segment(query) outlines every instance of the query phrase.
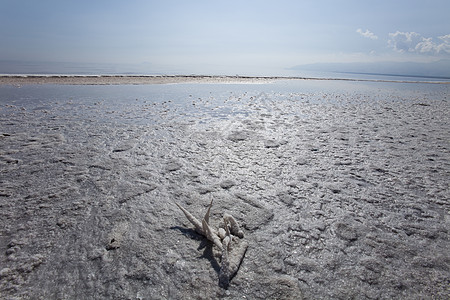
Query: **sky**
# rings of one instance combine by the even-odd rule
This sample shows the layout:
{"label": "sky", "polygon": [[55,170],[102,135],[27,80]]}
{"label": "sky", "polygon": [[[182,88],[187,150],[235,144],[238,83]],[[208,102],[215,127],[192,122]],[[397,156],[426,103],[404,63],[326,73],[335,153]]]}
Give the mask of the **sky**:
{"label": "sky", "polygon": [[[217,1],[213,0],[141,0],[0,0],[0,62],[0,73],[14,73],[16,66],[27,64],[37,66],[60,66],[75,65],[85,68],[102,65],[115,66],[115,70],[146,73],[235,75],[240,74],[263,75],[278,75],[288,69],[298,65],[319,63],[380,62],[419,62],[423,63],[450,59],[450,1],[446,0],[380,0],[376,1],[352,0],[314,0],[310,1],[294,0],[270,0],[266,1],[238,0]],[[7,64],[8,69],[1,70]]]}

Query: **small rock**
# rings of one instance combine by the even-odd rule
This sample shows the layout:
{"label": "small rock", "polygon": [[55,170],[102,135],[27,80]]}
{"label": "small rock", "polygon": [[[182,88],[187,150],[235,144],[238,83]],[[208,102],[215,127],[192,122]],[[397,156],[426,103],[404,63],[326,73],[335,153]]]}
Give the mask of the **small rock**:
{"label": "small rock", "polygon": [[131,143],[124,143],[119,145],[111,152],[122,152],[127,151],[133,148],[135,146]]}
{"label": "small rock", "polygon": [[234,186],[235,186],[235,182],[233,180],[227,179],[229,180],[224,180],[224,181],[220,183],[221,188],[225,189],[229,189]]}
{"label": "small rock", "polygon": [[279,193],[278,196],[281,201],[288,206],[291,206],[295,200],[293,196],[292,196],[286,192],[281,192],[283,193]]}
{"label": "small rock", "polygon": [[19,241],[14,239],[9,242],[11,243],[8,243],[7,247],[10,248],[17,246],[20,246],[26,243],[22,241]]}
{"label": "small rock", "polygon": [[2,279],[10,275],[10,273],[11,275],[13,271],[9,268],[2,268],[4,269],[0,270],[0,279]]}
{"label": "small rock", "polygon": [[9,256],[16,253],[17,252],[19,248],[18,246],[13,246],[15,247],[8,248],[5,253],[8,257]]}
{"label": "small rock", "polygon": [[353,228],[348,224],[342,223],[338,223],[336,226],[335,231],[337,236],[342,239],[345,240],[349,241],[353,241],[357,240],[358,236],[356,230]]}
{"label": "small rock", "polygon": [[299,165],[306,165],[308,163],[307,159],[303,157],[300,157],[296,160],[296,164]]}
{"label": "small rock", "polygon": [[112,238],[109,242],[106,247],[106,250],[114,250],[120,248],[120,241],[114,238]]}
{"label": "small rock", "polygon": [[302,257],[298,259],[297,264],[298,268],[301,270],[308,272],[313,272],[318,270],[319,268],[317,262],[312,259]]}
{"label": "small rock", "polygon": [[273,140],[267,140],[264,142],[264,146],[267,148],[278,148],[280,145],[277,141]]}
{"label": "small rock", "polygon": [[202,186],[197,188],[198,193],[202,195],[207,194],[213,192],[214,192],[214,188]]}
{"label": "small rock", "polygon": [[166,166],[166,170],[169,172],[177,171],[177,170],[181,169],[182,165],[180,163],[173,161],[171,162],[169,162]]}
{"label": "small rock", "polygon": [[328,184],[327,187],[332,193],[336,194],[341,193],[341,188],[339,187],[335,184]]}
{"label": "small rock", "polygon": [[298,187],[297,182],[293,181],[289,182],[286,184],[286,185],[293,188],[297,188]]}
{"label": "small rock", "polygon": [[325,231],[325,230],[327,226],[324,222],[318,221],[315,222],[313,227],[320,231],[323,231],[321,232]]}
{"label": "small rock", "polygon": [[244,140],[248,139],[249,135],[248,132],[244,131],[236,131],[232,133],[228,136],[228,139],[234,142],[244,141]]}
{"label": "small rock", "polygon": [[57,221],[56,225],[61,228],[65,228],[67,225],[67,220],[65,218],[61,218]]}

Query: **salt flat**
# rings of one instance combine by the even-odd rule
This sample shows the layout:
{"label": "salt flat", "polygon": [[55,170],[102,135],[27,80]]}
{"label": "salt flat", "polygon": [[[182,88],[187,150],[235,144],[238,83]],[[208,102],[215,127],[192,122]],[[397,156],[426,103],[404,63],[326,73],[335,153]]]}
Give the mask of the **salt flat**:
{"label": "salt flat", "polygon": [[[96,298],[187,299],[236,298],[259,299],[415,299],[448,297],[450,266],[449,247],[449,190],[450,174],[449,85],[401,83],[315,81],[278,81],[255,85],[209,83],[132,86],[66,86],[51,84],[0,87],[0,294],[7,298]],[[204,213],[211,199],[215,200],[210,222],[216,227],[225,212],[233,215],[242,226],[249,246],[239,270],[226,291],[218,285],[219,258],[214,245],[196,233],[175,202],[199,216]]]}

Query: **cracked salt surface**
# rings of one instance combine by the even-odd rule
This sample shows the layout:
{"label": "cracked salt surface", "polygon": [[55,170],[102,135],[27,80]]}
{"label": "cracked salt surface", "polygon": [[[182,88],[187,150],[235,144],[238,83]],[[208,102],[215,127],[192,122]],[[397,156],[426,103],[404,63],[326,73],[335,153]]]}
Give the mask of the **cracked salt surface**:
{"label": "cracked salt surface", "polygon": [[[255,85],[188,84],[132,86],[67,86],[49,85],[13,87],[0,86],[0,294],[6,298],[209,299],[213,298],[284,299],[399,299],[448,298],[450,272],[449,241],[449,140],[449,85],[321,81],[297,81]],[[215,203],[210,222],[222,219],[223,212],[233,215],[242,226],[249,246],[241,267],[226,291],[217,284],[219,269],[211,243],[195,232],[175,203],[179,203],[191,211],[205,211],[212,197]]]}

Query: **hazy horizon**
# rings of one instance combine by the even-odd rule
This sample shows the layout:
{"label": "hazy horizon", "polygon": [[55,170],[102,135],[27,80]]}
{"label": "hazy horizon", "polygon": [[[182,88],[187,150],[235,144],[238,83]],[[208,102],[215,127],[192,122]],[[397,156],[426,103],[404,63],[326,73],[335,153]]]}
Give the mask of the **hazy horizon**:
{"label": "hazy horizon", "polygon": [[341,64],[347,72],[349,65],[359,63],[361,67],[384,63],[386,67],[385,73],[394,67],[408,62],[417,69],[408,70],[416,75],[434,74],[443,75],[436,62],[450,60],[450,1],[381,1],[369,4],[359,1],[347,1],[338,3],[334,1],[230,1],[226,2],[196,1],[88,1],[23,1],[3,0],[0,15],[0,36],[2,40],[0,51],[0,74],[11,73],[42,73],[60,70],[54,73],[92,73],[106,69],[110,73],[193,74],[234,75],[279,75],[294,76],[299,74],[299,66],[321,64],[320,69],[326,64]]}

